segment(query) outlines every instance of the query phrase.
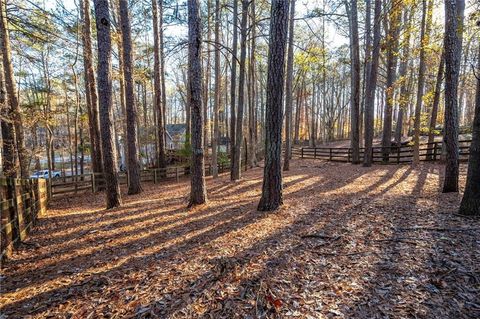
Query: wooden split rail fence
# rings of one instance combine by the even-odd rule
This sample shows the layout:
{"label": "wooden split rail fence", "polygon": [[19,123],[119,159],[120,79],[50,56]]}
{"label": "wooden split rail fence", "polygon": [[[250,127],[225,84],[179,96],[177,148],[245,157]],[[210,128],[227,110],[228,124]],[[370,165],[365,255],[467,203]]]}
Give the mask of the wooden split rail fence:
{"label": "wooden split rail fence", "polygon": [[[94,173],[81,175],[59,177],[51,179],[47,186],[49,194],[52,198],[77,194],[84,192],[91,192],[95,193],[104,189],[104,185],[105,181],[102,173]],[[165,181],[174,181],[178,182],[181,177],[189,175],[190,170],[189,166],[176,166],[178,167],[173,167],[150,169],[141,171],[141,182],[148,182],[157,183]],[[119,172],[119,181],[120,185],[128,185],[128,175],[124,172]],[[218,172],[223,173],[229,170],[230,163],[218,163]],[[205,164],[205,173],[207,176],[212,175],[213,171],[211,164]]]}
{"label": "wooden split rail fence", "polygon": [[[306,147],[300,148],[296,147],[292,149],[292,156],[298,157],[304,159],[320,159],[329,161],[344,162],[352,162],[352,148]],[[373,163],[380,164],[407,164],[413,162],[413,157],[414,149],[412,145],[401,145],[403,146],[381,147],[372,147],[372,153]],[[430,143],[420,144],[419,152],[420,156],[420,161],[433,161],[442,160],[443,142]],[[468,161],[471,140],[459,141],[459,151],[460,161]],[[364,156],[365,148],[360,148],[360,160],[362,161]]]}
{"label": "wooden split rail fence", "polygon": [[0,211],[1,215],[0,232],[0,261],[11,255],[14,247],[21,241],[25,240],[28,235],[35,224],[38,217],[45,213],[48,199],[47,186],[45,179],[24,179],[0,178]]}

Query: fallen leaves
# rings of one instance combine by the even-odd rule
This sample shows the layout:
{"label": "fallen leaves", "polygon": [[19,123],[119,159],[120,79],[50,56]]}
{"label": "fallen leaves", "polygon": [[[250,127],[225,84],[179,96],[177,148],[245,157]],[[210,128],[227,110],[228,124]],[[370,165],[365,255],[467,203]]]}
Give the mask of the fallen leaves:
{"label": "fallen leaves", "polygon": [[144,194],[127,197],[123,207],[108,211],[103,210],[103,194],[87,195],[54,203],[46,216],[42,218],[31,237],[2,271],[0,305],[3,318],[287,318],[479,318],[480,312],[480,220],[455,215],[460,196],[439,193],[442,167],[435,164],[424,164],[414,169],[407,166],[377,166],[373,168],[306,160],[292,162],[291,170],[284,175],[284,206],[277,212],[268,214],[256,211],[261,185],[262,168],[247,171],[242,182],[231,184],[226,175],[216,180],[208,179],[209,204],[189,210],[185,206],[190,181],[166,184],[146,185]]}

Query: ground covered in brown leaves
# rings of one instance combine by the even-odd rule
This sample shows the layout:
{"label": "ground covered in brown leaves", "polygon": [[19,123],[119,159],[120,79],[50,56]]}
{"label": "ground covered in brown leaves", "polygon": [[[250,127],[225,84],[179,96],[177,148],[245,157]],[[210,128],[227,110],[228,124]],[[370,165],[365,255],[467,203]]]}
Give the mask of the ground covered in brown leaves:
{"label": "ground covered in brown leaves", "polygon": [[145,185],[144,195],[126,197],[123,208],[107,211],[103,210],[103,194],[54,201],[47,215],[41,219],[30,238],[2,271],[0,307],[3,318],[284,318],[480,318],[480,220],[455,215],[461,195],[439,193],[443,169],[439,164],[424,164],[415,169],[408,166],[376,166],[372,168],[316,161],[296,160],[284,178],[285,205],[275,213],[256,212],[261,188],[262,168],[249,170],[240,183],[230,183],[226,174],[217,180],[208,179],[209,205],[190,210],[186,209],[189,180],[165,185]]}

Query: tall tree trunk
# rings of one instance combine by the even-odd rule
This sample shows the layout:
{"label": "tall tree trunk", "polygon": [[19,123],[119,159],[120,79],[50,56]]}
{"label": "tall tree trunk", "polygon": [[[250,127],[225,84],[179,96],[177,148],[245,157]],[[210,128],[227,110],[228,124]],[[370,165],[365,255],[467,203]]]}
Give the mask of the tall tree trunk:
{"label": "tall tree trunk", "polygon": [[28,171],[28,155],[25,146],[24,130],[22,117],[17,92],[12,61],[9,34],[7,26],[6,7],[5,0],[0,0],[0,51],[2,55],[3,68],[5,77],[5,84],[7,96],[7,102],[11,110],[11,114],[13,117],[13,124],[15,128],[16,145],[20,167],[20,173],[21,177],[26,178],[29,176]]}
{"label": "tall tree trunk", "polygon": [[205,78],[204,86],[203,103],[203,111],[204,125],[203,129],[204,147],[205,155],[208,159],[208,152],[209,154],[208,145],[208,132],[209,134],[208,125],[208,109],[209,103],[210,81],[210,74],[211,64],[210,53],[211,31],[210,21],[211,9],[211,0],[207,0],[207,32],[206,51],[207,59],[206,57]]}
{"label": "tall tree trunk", "polygon": [[[365,111],[365,151],[363,165],[367,167],[371,166],[373,161],[373,152],[372,152],[374,132],[374,117],[375,95],[377,81],[378,67],[380,51],[381,29],[380,31],[381,21],[381,0],[375,0],[373,40],[373,45],[371,57],[371,61],[368,63],[367,70],[366,90]],[[368,20],[367,24],[371,23]]]}
{"label": "tall tree trunk", "polygon": [[287,67],[286,79],[286,83],[285,108],[285,142],[284,163],[283,170],[288,171],[290,167],[291,150],[292,134],[292,119],[293,97],[293,75],[294,41],[294,28],[295,20],[294,22],[295,12],[295,0],[291,0],[288,39]]}
{"label": "tall tree trunk", "polygon": [[459,162],[458,131],[458,85],[462,44],[463,20],[465,4],[465,0],[451,0],[445,2],[445,30],[444,45],[446,73],[445,82],[445,113],[444,140],[446,151],[446,163],[443,190],[444,193],[451,192],[458,192]]}
{"label": "tall tree trunk", "polygon": [[266,118],[265,161],[262,195],[258,207],[258,211],[271,211],[276,209],[283,203],[282,192],[281,148],[282,144],[283,104],[285,51],[287,39],[289,0],[273,0],[271,6],[270,36],[269,43],[267,84]]}
{"label": "tall tree trunk", "polygon": [[101,173],[103,170],[103,166],[101,145],[98,100],[95,75],[93,65],[92,50],[91,33],[90,0],[80,0],[81,8],[80,12],[83,23],[82,28],[83,56],[85,79],[85,93],[86,97],[89,126],[91,151],[92,172]]}
{"label": "tall tree trunk", "polygon": [[429,0],[428,6],[426,0],[422,0],[422,19],[421,24],[420,45],[420,49],[418,82],[415,111],[414,128],[414,138],[413,161],[413,165],[418,165],[420,158],[420,151],[419,153],[420,143],[419,139],[420,135],[421,113],[423,100],[425,80],[426,56],[426,47],[429,42],[431,20],[433,1]]}
{"label": "tall tree trunk", "polygon": [[[16,178],[19,174],[19,168],[16,148],[15,131],[13,110],[7,105],[6,96],[6,91],[4,85],[4,73],[2,60],[2,56],[0,54],[0,130],[2,138],[2,167],[3,175],[8,178]],[[20,227],[18,219],[16,216],[15,209],[11,208],[12,209],[2,209],[0,216],[0,219],[3,225],[11,221],[11,230],[9,233],[5,228],[1,230],[0,250],[9,252],[12,241],[20,236]],[[12,199],[16,197],[15,188],[11,183],[4,188],[6,193],[0,193],[1,196],[6,196],[2,199]],[[3,5],[0,9],[3,10]]]}
{"label": "tall tree trunk", "polygon": [[401,11],[397,6],[402,6],[402,1],[391,3],[389,10],[389,25],[387,37],[387,73],[386,80],[385,99],[386,101],[384,115],[382,140],[383,160],[388,161],[391,150],[392,128],[392,119],[394,104],[394,93],[395,89],[394,85],[396,80],[396,74],[399,39],[398,41],[401,18]]}
{"label": "tall tree trunk", "polygon": [[441,90],[444,74],[445,62],[443,49],[440,59],[440,63],[437,74],[435,87],[434,96],[432,107],[432,111],[430,121],[428,136],[428,149],[427,153],[428,155],[428,159],[431,160],[432,158],[433,150],[431,149],[434,141],[434,133],[437,121],[438,111],[439,106],[440,102]]}
{"label": "tall tree trunk", "polygon": [[347,0],[345,3],[349,17],[350,37],[350,47],[351,69],[351,131],[350,135],[352,152],[352,163],[357,165],[360,161],[360,88],[360,62],[359,43],[358,20],[357,0]]}
{"label": "tall tree trunk", "polygon": [[163,134],[163,145],[166,145],[166,141],[167,113],[166,84],[165,77],[165,60],[164,43],[163,20],[163,15],[164,11],[163,4],[163,0],[159,0],[158,3],[158,22],[159,44],[160,71],[161,93],[161,108],[162,112]]}
{"label": "tall tree trunk", "polygon": [[400,148],[403,131],[403,124],[406,110],[408,106],[409,95],[407,75],[408,68],[408,64],[410,52],[410,39],[411,35],[410,28],[413,14],[414,10],[410,7],[406,7],[404,11],[403,23],[404,27],[404,34],[402,42],[402,55],[399,67],[399,71],[398,80],[400,85],[398,113],[397,117],[395,133],[395,142]]}
{"label": "tall tree trunk", "polygon": [[315,79],[313,79],[312,86],[311,104],[310,107],[311,110],[310,115],[309,139],[309,145],[310,147],[314,147],[316,146],[315,135],[315,104],[316,86]]}
{"label": "tall tree trunk", "polygon": [[[11,108],[7,105],[6,92],[4,85],[4,79],[3,77],[4,73],[2,61],[0,61],[0,124],[2,140],[2,170],[5,177],[12,178],[17,178],[19,168],[17,158],[15,137],[14,116]],[[12,194],[7,194],[10,199]],[[3,60],[1,56],[0,59]]]}
{"label": "tall tree trunk", "polygon": [[249,152],[249,166],[252,168],[257,166],[257,151],[256,128],[257,124],[255,120],[257,103],[256,102],[256,60],[255,56],[256,52],[256,21],[255,0],[251,0],[251,10],[250,15],[251,23],[251,31],[249,73],[249,115],[248,136],[249,144],[248,142]]}
{"label": "tall tree trunk", "polygon": [[238,0],[233,0],[233,32],[232,55],[232,61],[230,96],[230,151],[231,171],[230,177],[233,182],[235,179],[234,161],[236,149],[235,144],[236,146],[236,101],[237,79],[237,58],[238,36]]}
{"label": "tall tree trunk", "polygon": [[107,209],[117,207],[121,205],[121,197],[117,171],[116,154],[114,141],[113,126],[112,94],[111,71],[111,57],[112,49],[110,32],[111,26],[110,14],[108,0],[94,0],[97,32],[98,54],[98,64],[97,69],[100,116],[103,164],[104,164],[104,176],[106,187],[106,203]]}
{"label": "tall tree trunk", "polygon": [[138,159],[137,121],[137,108],[134,93],[132,45],[130,19],[127,0],[119,0],[121,31],[122,29],[123,59],[124,61],[123,72],[125,84],[126,128],[126,132],[127,144],[126,148],[128,176],[128,194],[139,194],[142,190],[140,178],[140,167]]}
{"label": "tall tree trunk", "polygon": [[158,8],[157,0],[152,0],[152,12],[154,44],[154,93],[155,107],[157,115],[157,141],[158,145],[157,164],[159,168],[166,168],[165,140],[165,127],[162,104],[162,93],[161,70],[161,61],[160,50],[161,50],[159,25]]}
{"label": "tall tree trunk", "polygon": [[214,60],[215,58],[215,85],[213,117],[214,124],[212,144],[212,174],[214,178],[218,178],[218,160],[217,156],[218,146],[218,142],[220,137],[219,126],[219,111],[221,95],[221,78],[220,69],[221,65],[220,56],[220,48],[217,47],[221,40],[220,37],[220,11],[221,9],[220,4],[220,0],[215,0],[215,24],[214,28],[216,46]]}
{"label": "tall tree trunk", "polygon": [[202,45],[200,9],[199,0],[188,0],[188,32],[189,44],[188,48],[189,55],[188,59],[189,85],[190,94],[189,105],[191,109],[192,139],[191,188],[189,207],[196,205],[204,204],[207,200],[204,165],[203,132],[202,97],[202,70],[201,49]]}
{"label": "tall tree trunk", "polygon": [[245,91],[246,61],[247,32],[247,24],[249,0],[241,0],[242,5],[241,32],[240,48],[239,74],[238,97],[238,107],[236,116],[235,141],[235,151],[232,168],[233,176],[232,175],[234,181],[239,180],[241,176],[241,164],[242,158],[241,158],[243,139],[243,131],[244,109]]}
{"label": "tall tree trunk", "polygon": [[475,110],[474,114],[472,142],[470,148],[469,163],[468,168],[466,185],[464,195],[460,207],[460,213],[464,215],[473,215],[480,216],[480,48],[479,48],[477,68],[476,76],[477,80],[475,106]]}

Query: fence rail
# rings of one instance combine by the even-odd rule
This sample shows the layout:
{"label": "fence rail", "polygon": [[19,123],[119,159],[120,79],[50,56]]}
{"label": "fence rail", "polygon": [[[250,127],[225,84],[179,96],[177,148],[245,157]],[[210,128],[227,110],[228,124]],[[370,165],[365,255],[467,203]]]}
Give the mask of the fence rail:
{"label": "fence rail", "polygon": [[48,199],[46,181],[42,179],[22,179],[0,178],[0,213],[1,218],[0,229],[0,261],[6,257],[10,256],[17,243],[26,239],[32,228],[35,224],[38,217],[45,213]]}
{"label": "fence rail", "polygon": [[[53,178],[49,181],[47,186],[49,194],[52,198],[88,192],[92,192],[95,193],[103,190],[105,181],[102,173],[94,173],[89,174],[70,176],[65,176]],[[141,172],[141,182],[147,182],[158,183],[164,181],[174,181],[178,182],[182,176],[188,176],[190,173],[190,166],[177,166],[175,167],[159,168],[143,170]],[[125,172],[120,172],[118,175],[120,185],[128,185],[128,174]],[[218,163],[218,172],[223,173],[229,170],[231,164],[227,163]],[[207,176],[212,175],[213,171],[211,164],[205,164],[205,175]],[[246,164],[242,162],[243,169],[246,169]]]}
{"label": "fence rail", "polygon": [[[352,162],[352,149],[347,147],[334,148],[322,147],[297,147],[292,149],[292,156],[298,157],[304,159],[321,159],[329,161],[344,162]],[[373,163],[380,164],[407,164],[413,162],[414,152],[414,147],[411,145],[401,145],[403,146],[379,147],[372,147],[372,153]],[[443,142],[428,143],[420,144],[419,149],[420,161],[436,161],[442,158]],[[459,141],[459,153],[460,161],[468,161],[471,140]],[[360,160],[364,160],[365,148],[360,148]]]}

